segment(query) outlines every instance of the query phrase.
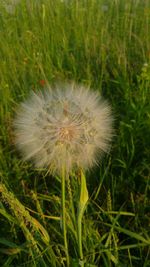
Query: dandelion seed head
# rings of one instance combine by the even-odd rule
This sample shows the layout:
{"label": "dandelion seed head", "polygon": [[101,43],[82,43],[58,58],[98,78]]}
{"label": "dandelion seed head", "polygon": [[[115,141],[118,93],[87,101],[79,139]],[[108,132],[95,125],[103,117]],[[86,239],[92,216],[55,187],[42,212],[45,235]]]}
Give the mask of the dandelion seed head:
{"label": "dandelion seed head", "polygon": [[22,153],[24,160],[29,160],[33,161],[36,167],[48,168],[53,173],[60,173],[63,167],[68,173],[78,167],[83,169],[87,169],[98,163],[103,152],[108,152],[110,148],[110,143],[113,133],[113,121],[111,109],[107,102],[100,97],[98,93],[91,91],[85,87],[74,84],[66,84],[62,86],[56,86],[53,89],[49,88],[36,93],[32,92],[29,98],[21,104],[14,121],[15,133],[15,141],[18,148]]}

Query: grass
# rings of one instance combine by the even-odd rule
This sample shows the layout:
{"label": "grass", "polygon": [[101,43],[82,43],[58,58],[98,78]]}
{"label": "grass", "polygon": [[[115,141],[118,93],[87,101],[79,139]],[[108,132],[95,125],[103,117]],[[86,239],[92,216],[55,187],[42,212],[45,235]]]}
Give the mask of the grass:
{"label": "grass", "polygon": [[[66,266],[65,259],[65,251],[62,232],[60,227],[61,189],[59,177],[47,177],[46,172],[35,170],[31,163],[23,163],[14,146],[13,139],[12,121],[18,104],[25,99],[31,90],[38,90],[48,83],[52,83],[56,80],[74,80],[100,91],[109,101],[112,105],[116,119],[115,124],[116,132],[111,153],[102,161],[101,166],[86,174],[88,191],[90,200],[83,218],[83,232],[82,237],[85,266],[121,267],[150,266],[150,200],[149,196],[150,190],[150,108],[149,104],[150,86],[150,0],[140,1],[122,0],[63,1],[57,0],[21,1],[16,5],[11,14],[6,11],[4,4],[0,3],[0,56],[1,60],[0,77],[0,177],[1,181],[0,186],[1,199],[0,206],[0,265],[5,267],[22,266],[27,267]],[[79,266],[76,226],[70,216],[70,191],[76,204],[78,202],[79,190],[76,177],[73,176],[66,189],[67,222],[69,246],[69,253],[71,260],[71,267]]]}

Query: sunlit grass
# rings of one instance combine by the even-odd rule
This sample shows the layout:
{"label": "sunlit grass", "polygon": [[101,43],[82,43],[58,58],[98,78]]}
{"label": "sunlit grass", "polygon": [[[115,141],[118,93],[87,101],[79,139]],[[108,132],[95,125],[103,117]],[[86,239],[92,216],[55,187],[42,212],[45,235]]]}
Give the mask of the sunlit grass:
{"label": "sunlit grass", "polygon": [[[116,119],[115,123],[116,133],[113,143],[111,154],[104,159],[100,167],[87,174],[87,185],[90,199],[83,220],[83,252],[86,262],[86,266],[116,266],[120,267],[131,266],[141,266],[148,267],[150,263],[150,240],[149,225],[150,201],[149,197],[150,187],[149,181],[150,167],[150,108],[149,104],[150,86],[150,6],[149,0],[141,1],[120,0],[97,1],[63,1],[57,0],[29,1],[21,0],[9,14],[4,5],[0,4],[0,120],[0,170],[1,182],[0,189],[1,195],[0,214],[0,266],[32,267],[39,266],[66,266],[62,232],[60,223],[61,189],[59,177],[49,177],[44,170],[39,171],[34,169],[32,164],[22,162],[14,146],[12,123],[17,105],[28,95],[30,91],[44,88],[47,83],[52,83],[57,80],[63,81],[72,80],[88,85],[99,91],[106,96],[112,105]],[[71,182],[66,189],[68,193],[66,197],[69,249],[72,267],[77,266],[78,250],[76,228],[71,217],[70,192],[76,204],[78,202],[79,190],[77,178],[72,174]]]}

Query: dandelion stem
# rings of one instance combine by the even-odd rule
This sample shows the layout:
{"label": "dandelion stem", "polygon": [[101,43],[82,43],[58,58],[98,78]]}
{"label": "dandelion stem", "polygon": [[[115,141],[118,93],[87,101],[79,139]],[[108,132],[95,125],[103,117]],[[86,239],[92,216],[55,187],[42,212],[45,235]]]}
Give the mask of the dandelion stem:
{"label": "dandelion stem", "polygon": [[74,206],[72,192],[70,180],[69,175],[68,176],[66,180],[67,182],[68,190],[69,200],[71,208],[71,213],[74,226],[75,228],[76,226],[76,218]]}
{"label": "dandelion stem", "polygon": [[62,206],[62,227],[63,231],[64,243],[66,255],[67,267],[69,267],[69,257],[68,248],[67,237],[66,222],[66,217],[65,210],[66,212],[65,203],[65,168],[62,168],[61,186],[62,192],[61,202]]}

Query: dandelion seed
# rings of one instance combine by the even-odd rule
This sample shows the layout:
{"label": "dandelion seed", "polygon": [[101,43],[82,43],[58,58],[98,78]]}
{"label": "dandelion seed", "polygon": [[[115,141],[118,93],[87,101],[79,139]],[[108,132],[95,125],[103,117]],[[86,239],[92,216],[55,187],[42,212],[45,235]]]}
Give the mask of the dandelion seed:
{"label": "dandelion seed", "polygon": [[36,167],[48,168],[52,173],[61,173],[63,166],[68,173],[78,167],[84,170],[89,168],[98,163],[103,152],[108,152],[110,148],[110,142],[112,138],[113,132],[112,124],[113,120],[110,107],[107,102],[102,99],[99,94],[84,87],[73,84],[66,84],[62,86],[56,85],[54,89],[48,88],[48,89],[38,93],[32,92],[30,97],[24,102],[18,110],[14,123],[15,128],[16,144],[23,155],[24,160],[29,160],[33,161]]}

